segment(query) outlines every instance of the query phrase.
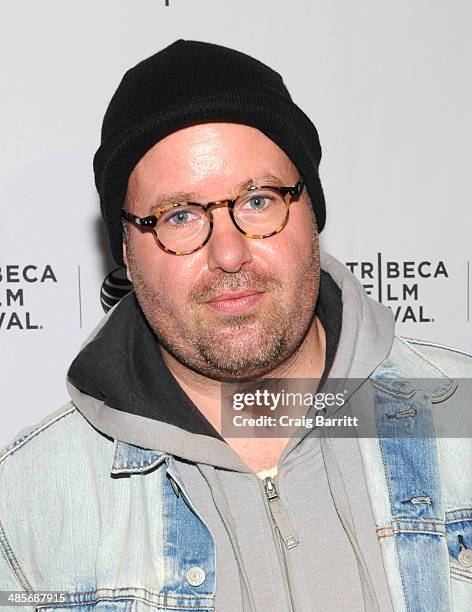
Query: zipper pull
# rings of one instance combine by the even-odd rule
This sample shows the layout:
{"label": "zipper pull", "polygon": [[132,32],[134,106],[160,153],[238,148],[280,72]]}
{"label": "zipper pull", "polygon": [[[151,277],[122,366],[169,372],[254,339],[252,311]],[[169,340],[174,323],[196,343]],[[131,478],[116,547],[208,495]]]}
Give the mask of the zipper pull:
{"label": "zipper pull", "polygon": [[299,540],[289,519],[288,514],[279,497],[271,476],[264,478],[264,485],[267,497],[268,497],[271,514],[276,526],[279,531],[286,548],[290,549],[298,545]]}

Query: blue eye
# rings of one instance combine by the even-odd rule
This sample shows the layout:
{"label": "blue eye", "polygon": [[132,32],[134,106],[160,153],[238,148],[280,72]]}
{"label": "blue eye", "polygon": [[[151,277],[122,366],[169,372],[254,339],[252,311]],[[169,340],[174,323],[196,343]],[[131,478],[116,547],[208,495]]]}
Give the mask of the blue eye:
{"label": "blue eye", "polygon": [[249,203],[254,209],[259,210],[264,209],[267,204],[268,197],[264,196],[254,196],[249,199],[247,203]]}
{"label": "blue eye", "polygon": [[201,219],[201,214],[199,215],[199,211],[191,209],[188,207],[183,207],[176,210],[172,210],[163,215],[159,219],[159,225],[165,225],[172,227],[183,227],[187,225],[193,221]]}
{"label": "blue eye", "polygon": [[171,221],[172,220],[177,225],[181,225],[188,221],[188,217],[190,213],[187,211],[178,211],[170,216],[167,220],[167,221]]}

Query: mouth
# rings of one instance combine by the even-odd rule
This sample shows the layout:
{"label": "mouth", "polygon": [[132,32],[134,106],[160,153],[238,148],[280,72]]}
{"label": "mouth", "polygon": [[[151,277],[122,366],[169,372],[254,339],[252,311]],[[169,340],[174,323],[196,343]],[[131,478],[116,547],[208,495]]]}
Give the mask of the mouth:
{"label": "mouth", "polygon": [[206,302],[209,307],[218,312],[224,314],[239,314],[243,313],[257,305],[262,298],[265,292],[261,290],[250,289],[231,293],[218,294]]}

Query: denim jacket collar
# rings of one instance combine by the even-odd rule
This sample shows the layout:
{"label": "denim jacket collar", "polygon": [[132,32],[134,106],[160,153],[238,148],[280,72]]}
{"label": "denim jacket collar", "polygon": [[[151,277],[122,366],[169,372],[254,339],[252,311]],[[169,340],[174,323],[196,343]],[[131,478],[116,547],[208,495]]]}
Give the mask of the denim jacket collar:
{"label": "denim jacket collar", "polygon": [[111,474],[127,474],[145,472],[154,468],[166,461],[170,457],[167,453],[157,450],[147,449],[116,439],[115,439],[112,465],[111,470]]}

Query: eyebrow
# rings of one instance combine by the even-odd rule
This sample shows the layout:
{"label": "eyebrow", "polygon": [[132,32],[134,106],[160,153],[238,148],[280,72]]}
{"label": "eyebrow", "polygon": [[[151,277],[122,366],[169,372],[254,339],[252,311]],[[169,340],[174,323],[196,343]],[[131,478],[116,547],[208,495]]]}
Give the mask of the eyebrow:
{"label": "eyebrow", "polygon": [[[162,207],[184,202],[198,202],[199,198],[198,193],[192,192],[185,192],[180,191],[172,193],[166,194],[161,194],[157,197],[146,211],[146,216],[151,215]],[[243,190],[256,185],[263,186],[281,186],[285,183],[275,175],[267,173],[255,178],[250,178],[243,181],[235,187],[234,192],[238,193]]]}

